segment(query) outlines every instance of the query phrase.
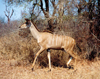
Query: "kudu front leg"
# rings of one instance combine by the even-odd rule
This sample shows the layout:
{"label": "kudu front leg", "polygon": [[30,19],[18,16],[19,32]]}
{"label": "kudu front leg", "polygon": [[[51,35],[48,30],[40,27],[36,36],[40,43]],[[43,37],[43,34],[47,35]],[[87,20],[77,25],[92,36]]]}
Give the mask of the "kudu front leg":
{"label": "kudu front leg", "polygon": [[32,72],[34,70],[34,66],[37,58],[40,53],[45,49],[41,48],[37,53],[35,56],[34,63],[33,61],[32,68]]}
{"label": "kudu front leg", "polygon": [[51,71],[51,60],[50,53],[50,49],[47,49],[48,55],[49,66],[49,70],[47,71]]}

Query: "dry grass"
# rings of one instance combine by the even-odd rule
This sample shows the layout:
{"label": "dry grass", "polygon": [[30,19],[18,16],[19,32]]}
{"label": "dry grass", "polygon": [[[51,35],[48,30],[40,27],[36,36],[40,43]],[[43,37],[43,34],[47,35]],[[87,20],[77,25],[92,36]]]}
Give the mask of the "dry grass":
{"label": "dry grass", "polygon": [[[47,51],[45,51],[41,54],[39,56],[36,63],[35,67],[35,71],[33,73],[31,70],[31,65],[34,59],[34,57],[36,53],[39,49],[40,48],[36,41],[31,35],[28,30],[25,29],[23,32],[23,30],[19,31],[20,30],[16,28],[8,29],[7,28],[9,27],[7,27],[0,30],[0,79],[33,79],[100,79],[100,67],[99,69],[100,64],[100,60],[98,58],[98,60],[93,62],[85,60],[81,61],[80,60],[77,64],[77,71],[73,71],[73,69],[66,68],[66,63],[68,60],[69,55],[63,51],[59,50],[51,50],[51,56],[52,66],[52,70],[51,72],[47,72],[48,70],[48,66]],[[71,66],[73,66],[74,62],[73,60],[71,63]],[[67,34],[66,32],[66,35],[73,36],[72,34]],[[86,54],[82,54],[83,56]],[[60,31],[59,34],[61,34]],[[5,31],[7,30],[7,32]],[[12,33],[11,31],[12,29]]]}
{"label": "dry grass", "polygon": [[99,75],[100,71],[100,61],[92,62],[88,62],[84,61],[82,62],[78,62],[77,66],[77,70],[75,71],[73,71],[73,69],[64,68],[60,67],[53,67],[51,72],[47,72],[48,70],[48,68],[43,68],[43,69],[40,67],[36,65],[36,67],[35,65],[36,70],[32,72],[30,68],[32,67],[29,65],[21,66],[23,65],[19,66],[12,66],[10,63],[13,61],[11,60],[4,60],[0,59],[0,79],[100,79],[100,73]]}

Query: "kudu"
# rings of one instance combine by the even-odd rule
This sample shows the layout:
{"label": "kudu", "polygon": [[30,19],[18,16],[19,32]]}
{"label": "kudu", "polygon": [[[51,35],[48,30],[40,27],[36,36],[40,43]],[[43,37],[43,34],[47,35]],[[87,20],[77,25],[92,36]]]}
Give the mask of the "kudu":
{"label": "kudu", "polygon": [[[51,70],[51,64],[50,53],[50,49],[64,49],[66,53],[67,51],[73,58],[77,59],[77,56],[75,52],[73,51],[74,47],[76,44],[75,40],[71,37],[67,36],[53,34],[45,32],[39,32],[32,22],[28,19],[24,19],[27,21],[22,25],[21,24],[20,28],[29,28],[33,36],[37,41],[40,46],[40,49],[35,56],[35,57],[34,61],[32,65],[32,69],[33,71],[36,60],[38,56],[42,51],[47,50],[48,52],[49,67],[50,72]],[[70,62],[72,58],[71,58],[67,64],[67,66]]]}

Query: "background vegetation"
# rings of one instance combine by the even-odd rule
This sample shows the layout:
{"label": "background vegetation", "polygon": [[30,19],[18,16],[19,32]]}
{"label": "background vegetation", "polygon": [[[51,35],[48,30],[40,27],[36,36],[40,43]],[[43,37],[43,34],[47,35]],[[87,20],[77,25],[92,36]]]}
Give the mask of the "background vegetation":
{"label": "background vegetation", "polygon": [[[27,29],[19,29],[18,27],[24,22],[24,18],[30,18],[37,26],[40,31],[49,31],[49,32],[58,34],[63,35],[67,35],[72,37],[76,40],[78,48],[80,51],[77,50],[79,55],[84,59],[91,60],[89,61],[99,60],[100,54],[100,1],[98,0],[7,0],[4,2],[8,5],[6,5],[5,15],[7,18],[7,23],[5,23],[3,18],[0,18],[0,51],[1,57],[2,55],[4,59],[12,59],[16,60],[12,63],[10,64],[15,65],[28,64],[33,62],[35,54],[39,50],[39,46],[30,33],[31,32]],[[51,50],[51,54],[52,64],[54,66],[61,66],[65,67],[69,55],[63,51],[53,50]],[[17,21],[18,20],[12,21],[10,20],[13,15],[14,11],[14,9],[12,9],[10,13],[7,9],[7,7],[11,6],[13,5],[17,6],[18,5],[22,5],[26,8],[27,7],[29,7],[29,11],[28,13],[23,11],[21,14],[22,15],[21,19]],[[37,61],[39,61],[36,63],[42,67],[44,67],[48,66],[47,53],[45,50],[39,57]],[[27,5],[30,4],[32,5]]]}

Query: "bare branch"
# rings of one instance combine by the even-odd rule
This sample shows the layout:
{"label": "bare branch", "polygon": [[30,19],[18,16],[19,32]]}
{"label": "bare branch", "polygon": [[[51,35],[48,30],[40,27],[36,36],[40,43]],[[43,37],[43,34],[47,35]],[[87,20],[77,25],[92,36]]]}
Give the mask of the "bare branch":
{"label": "bare branch", "polygon": [[49,1],[47,0],[45,0],[46,10],[46,12],[49,12]]}
{"label": "bare branch", "polygon": [[52,17],[53,16],[54,16],[56,12],[57,6],[56,4],[55,6],[55,0],[53,1],[50,0],[52,4],[54,9]]}
{"label": "bare branch", "polygon": [[41,4],[40,6],[42,11],[43,11],[43,12],[45,15],[45,11],[43,7],[43,3],[42,0],[40,0]]}
{"label": "bare branch", "polygon": [[8,23],[9,24],[10,23],[10,19],[12,16],[14,12],[13,8],[12,11],[11,15],[10,16],[10,11],[11,10],[7,9],[8,6],[6,5],[6,11],[4,11],[5,16],[7,17]]}
{"label": "bare branch", "polygon": [[34,20],[37,19],[37,18],[41,12],[40,10],[38,14],[36,14],[38,15],[33,18]]}
{"label": "bare branch", "polygon": [[8,16],[4,10],[4,12],[6,17],[8,17]]}
{"label": "bare branch", "polygon": [[[43,3],[42,0],[40,0],[41,2],[41,6],[40,4],[41,9],[43,12],[46,18],[49,18],[49,10],[48,12],[49,8],[46,12],[43,7]],[[47,3],[46,1],[45,3]]]}
{"label": "bare branch", "polygon": [[11,18],[14,12],[13,8],[12,11],[10,18]]}
{"label": "bare branch", "polygon": [[96,35],[93,34],[95,33],[91,33],[99,42],[100,40],[100,39],[98,39]]}

